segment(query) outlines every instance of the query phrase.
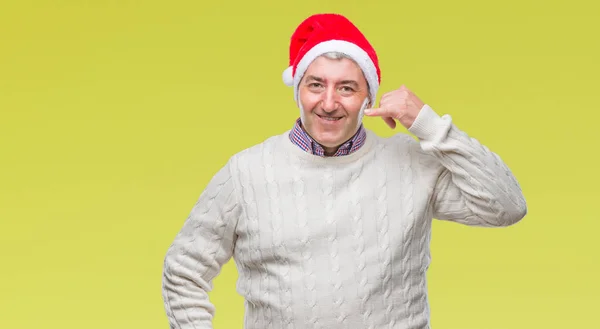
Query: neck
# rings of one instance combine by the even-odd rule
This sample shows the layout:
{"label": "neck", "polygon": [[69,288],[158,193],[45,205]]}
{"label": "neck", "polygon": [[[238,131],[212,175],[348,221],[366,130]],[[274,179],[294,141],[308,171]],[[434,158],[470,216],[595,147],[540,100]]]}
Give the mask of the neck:
{"label": "neck", "polygon": [[303,150],[295,144],[292,141],[289,137],[289,132],[282,135],[283,136],[282,141],[287,152],[291,155],[297,156],[300,159],[306,164],[321,166],[322,165],[331,165],[333,166],[352,163],[359,160],[364,159],[364,156],[371,153],[375,144],[377,144],[378,137],[373,133],[365,129],[366,137],[364,144],[361,148],[350,154],[342,156],[317,156]]}
{"label": "neck", "polygon": [[324,155],[327,156],[333,156],[337,151],[341,145],[334,147],[329,147],[322,145],[321,146],[323,147],[324,151]]}
{"label": "neck", "polygon": [[324,151],[324,155],[328,157],[330,157],[334,155],[340,147],[354,137],[360,128],[362,126],[361,125],[360,121],[357,127],[351,136],[338,145],[336,146],[327,146],[321,143],[315,138],[303,127],[302,120],[300,122],[300,126],[303,131],[314,141],[322,147]]}

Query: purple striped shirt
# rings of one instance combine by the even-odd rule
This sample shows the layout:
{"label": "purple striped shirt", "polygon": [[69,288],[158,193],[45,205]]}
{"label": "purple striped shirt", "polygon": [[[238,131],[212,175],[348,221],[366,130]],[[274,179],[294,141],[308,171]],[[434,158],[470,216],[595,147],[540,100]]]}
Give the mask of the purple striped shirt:
{"label": "purple striped shirt", "polygon": [[[324,148],[312,138],[308,134],[302,127],[300,118],[298,118],[293,128],[290,132],[289,137],[291,141],[305,151],[314,155],[323,157],[325,154]],[[350,139],[340,146],[333,156],[342,156],[350,154],[359,149],[364,143],[366,139],[366,132],[362,124],[356,134]]]}

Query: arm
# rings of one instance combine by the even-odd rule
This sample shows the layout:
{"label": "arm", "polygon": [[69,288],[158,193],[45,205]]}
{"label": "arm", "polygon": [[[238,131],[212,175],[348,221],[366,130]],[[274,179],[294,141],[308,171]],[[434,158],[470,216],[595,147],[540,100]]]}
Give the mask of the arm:
{"label": "arm", "polygon": [[213,305],[209,300],[208,293],[212,288],[212,281],[218,274],[225,263],[231,258],[235,242],[235,229],[241,208],[236,196],[233,181],[228,163],[214,176],[198,199],[186,221],[166,253],[164,263],[162,293],[167,316],[171,329],[212,329],[212,320],[215,310]]}
{"label": "arm", "polygon": [[461,131],[453,124],[450,116],[446,115],[441,117],[425,104],[411,91],[403,85],[398,89],[382,95],[379,108],[365,110],[365,116],[380,116],[392,129],[396,127],[396,119],[420,140],[420,149],[441,165],[442,169],[435,186],[433,196],[433,218],[448,220],[474,226],[506,226],[516,223],[526,215],[527,210],[525,200],[519,185],[511,172],[500,157],[478,142]]}
{"label": "arm", "polygon": [[519,221],[526,215],[527,209],[524,197],[517,181],[505,163],[494,153],[475,139],[470,137],[455,126],[449,115],[439,116],[428,105],[424,105],[416,118],[408,130],[420,139],[420,144],[422,151],[434,157],[443,167],[434,189],[433,200],[434,218],[453,221],[468,225],[490,227],[509,226]]}

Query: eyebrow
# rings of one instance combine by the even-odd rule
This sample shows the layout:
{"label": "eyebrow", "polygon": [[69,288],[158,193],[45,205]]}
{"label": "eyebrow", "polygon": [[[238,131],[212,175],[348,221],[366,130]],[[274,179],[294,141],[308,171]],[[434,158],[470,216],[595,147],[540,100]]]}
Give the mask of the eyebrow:
{"label": "eyebrow", "polygon": [[[312,81],[316,81],[322,83],[326,81],[322,78],[313,75],[309,75],[305,78],[307,82]],[[356,87],[360,86],[359,85],[356,81],[352,80],[343,80],[338,83],[338,84],[345,85],[352,85]]]}

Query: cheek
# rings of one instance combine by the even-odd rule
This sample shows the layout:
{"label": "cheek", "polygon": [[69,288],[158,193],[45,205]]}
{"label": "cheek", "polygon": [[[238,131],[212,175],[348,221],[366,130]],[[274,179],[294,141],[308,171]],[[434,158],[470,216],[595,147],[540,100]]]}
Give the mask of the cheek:
{"label": "cheek", "polygon": [[301,90],[299,94],[299,99],[302,105],[303,109],[307,111],[311,111],[320,101],[320,97],[319,95],[305,90]]}
{"label": "cheek", "polygon": [[361,116],[366,104],[366,100],[364,101],[352,100],[344,104],[344,108],[346,109],[349,116],[353,119],[358,118],[359,120]]}

